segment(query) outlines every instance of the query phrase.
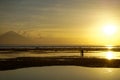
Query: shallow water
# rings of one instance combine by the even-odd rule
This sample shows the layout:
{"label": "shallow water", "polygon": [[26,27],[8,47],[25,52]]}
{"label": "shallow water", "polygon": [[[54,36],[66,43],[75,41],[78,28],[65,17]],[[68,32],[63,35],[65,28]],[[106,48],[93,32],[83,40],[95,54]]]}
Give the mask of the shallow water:
{"label": "shallow water", "polygon": [[14,70],[4,71],[0,71],[0,80],[120,80],[120,75],[119,77],[120,71],[120,69],[118,68],[90,68],[86,67],[70,66],[54,66],[50,67],[38,67],[26,68]]}
{"label": "shallow water", "polygon": [[[0,52],[0,58],[9,58],[24,57],[61,57],[66,56],[75,57],[79,57],[80,56],[80,52],[41,52],[37,51],[39,52],[31,51],[27,51],[29,52]],[[84,57],[93,57],[100,58],[115,59],[120,59],[120,52],[106,51],[94,51],[90,52],[86,52],[84,53]]]}

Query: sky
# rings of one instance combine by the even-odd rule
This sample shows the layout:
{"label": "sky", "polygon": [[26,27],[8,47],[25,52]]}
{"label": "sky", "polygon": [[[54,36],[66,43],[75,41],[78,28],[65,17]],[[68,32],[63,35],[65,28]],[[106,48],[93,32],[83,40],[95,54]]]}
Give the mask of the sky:
{"label": "sky", "polygon": [[90,44],[93,45],[119,45],[120,43],[119,31],[120,19],[120,8],[119,3],[120,5],[120,0],[0,0],[0,34],[2,34],[9,31],[14,31],[20,34],[30,38],[34,39],[39,42],[38,43],[42,41],[42,43],[49,44],[61,44],[86,45]]}

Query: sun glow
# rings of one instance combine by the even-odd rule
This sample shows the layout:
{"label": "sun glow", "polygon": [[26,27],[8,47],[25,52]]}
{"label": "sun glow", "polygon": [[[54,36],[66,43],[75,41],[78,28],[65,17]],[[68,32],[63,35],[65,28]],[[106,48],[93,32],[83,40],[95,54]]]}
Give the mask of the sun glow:
{"label": "sun glow", "polygon": [[108,51],[106,54],[106,58],[110,60],[114,58],[115,56],[112,51]]}
{"label": "sun glow", "polygon": [[113,49],[113,46],[112,45],[108,45],[105,47],[109,50]]}
{"label": "sun glow", "polygon": [[105,34],[110,36],[116,33],[117,29],[115,25],[111,24],[108,24],[104,26],[103,29],[103,30]]}

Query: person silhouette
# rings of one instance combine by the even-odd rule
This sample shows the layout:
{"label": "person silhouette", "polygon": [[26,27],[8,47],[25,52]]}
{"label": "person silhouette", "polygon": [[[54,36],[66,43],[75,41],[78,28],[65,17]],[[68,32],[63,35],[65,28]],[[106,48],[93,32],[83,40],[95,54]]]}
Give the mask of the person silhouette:
{"label": "person silhouette", "polygon": [[84,55],[84,50],[82,48],[81,53],[81,57],[85,56]]}

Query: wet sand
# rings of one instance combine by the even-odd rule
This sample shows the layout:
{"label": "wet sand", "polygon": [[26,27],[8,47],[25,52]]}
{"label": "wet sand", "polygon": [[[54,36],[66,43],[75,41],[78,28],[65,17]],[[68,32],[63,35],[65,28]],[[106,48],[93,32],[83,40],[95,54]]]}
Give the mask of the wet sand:
{"label": "wet sand", "polygon": [[7,70],[12,70],[21,68],[36,67],[52,66],[81,66],[85,67],[98,68],[120,68],[120,59],[112,59],[112,60],[97,58],[91,58],[83,57],[85,58],[79,57],[41,57],[43,58],[39,57],[18,57],[20,58],[5,59],[0,59],[0,71]]}

